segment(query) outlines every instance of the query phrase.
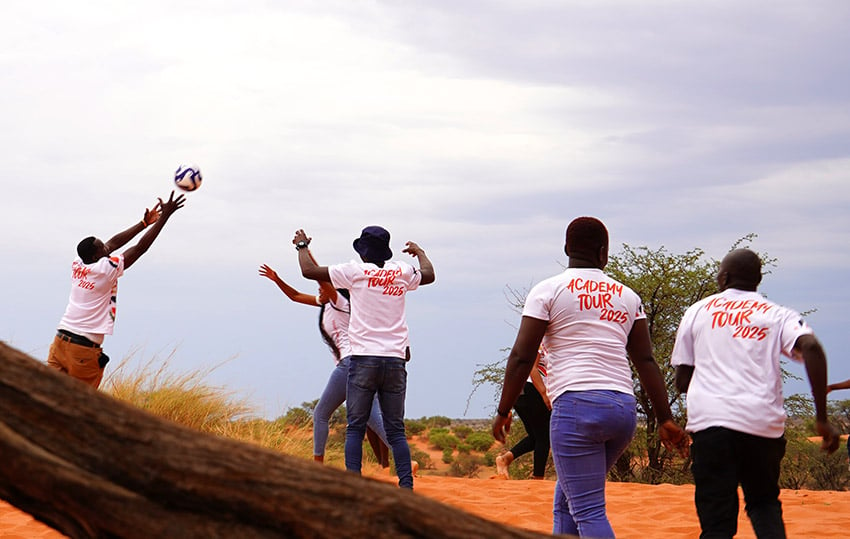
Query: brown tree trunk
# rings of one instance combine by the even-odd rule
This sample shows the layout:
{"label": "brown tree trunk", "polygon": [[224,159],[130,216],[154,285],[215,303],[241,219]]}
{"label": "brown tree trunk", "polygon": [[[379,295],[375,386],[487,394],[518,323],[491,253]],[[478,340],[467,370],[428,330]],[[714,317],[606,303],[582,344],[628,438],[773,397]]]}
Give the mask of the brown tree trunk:
{"label": "brown tree trunk", "polygon": [[387,484],[241,442],[203,434],[170,421],[163,420],[95,390],[0,342],[0,497],[70,537],[177,538],[332,537],[435,537],[458,538],[481,537],[543,537],[533,532],[505,527]]}

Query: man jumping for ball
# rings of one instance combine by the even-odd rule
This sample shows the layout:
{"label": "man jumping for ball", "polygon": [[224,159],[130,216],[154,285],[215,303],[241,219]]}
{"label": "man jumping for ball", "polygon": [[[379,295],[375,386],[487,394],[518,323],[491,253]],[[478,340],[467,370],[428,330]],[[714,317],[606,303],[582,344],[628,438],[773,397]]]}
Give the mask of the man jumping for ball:
{"label": "man jumping for ball", "polygon": [[[68,304],[49,352],[47,364],[95,388],[99,388],[108,358],[101,348],[105,335],[112,334],[116,311],[117,281],[129,267],[145,253],[157,237],[171,215],[183,206],[185,199],[181,193],[175,200],[173,190],[167,202],[163,202],[161,198],[152,210],[146,209],[142,220],[105,242],[93,236],[83,239],[77,246],[78,257],[73,261],[71,268],[71,290]],[[148,226],[151,227],[136,244],[119,255],[111,256],[112,252],[122,247]]]}

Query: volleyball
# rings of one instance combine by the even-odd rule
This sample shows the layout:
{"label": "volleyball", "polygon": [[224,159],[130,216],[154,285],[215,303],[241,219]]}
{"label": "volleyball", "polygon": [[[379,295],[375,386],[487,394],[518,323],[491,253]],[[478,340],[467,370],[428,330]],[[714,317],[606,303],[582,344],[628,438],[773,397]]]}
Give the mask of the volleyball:
{"label": "volleyball", "polygon": [[177,187],[185,191],[193,191],[197,189],[201,186],[202,180],[201,172],[197,166],[193,165],[180,165],[174,175],[174,181]]}

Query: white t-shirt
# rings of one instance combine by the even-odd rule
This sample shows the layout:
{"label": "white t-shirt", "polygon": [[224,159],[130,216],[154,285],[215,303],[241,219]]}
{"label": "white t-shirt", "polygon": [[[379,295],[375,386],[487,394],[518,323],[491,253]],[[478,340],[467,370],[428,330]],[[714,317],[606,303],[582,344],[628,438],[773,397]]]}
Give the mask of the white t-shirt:
{"label": "white t-shirt", "polygon": [[352,355],[351,347],[348,333],[350,321],[350,305],[348,300],[341,294],[337,292],[336,297],[336,301],[326,304],[324,310],[321,323],[324,330],[331,338],[340,353],[340,359],[335,359],[336,365],[342,359]]}
{"label": "white t-shirt", "polygon": [[59,328],[83,335],[100,344],[105,334],[112,334],[116,313],[117,284],[124,271],[124,259],[123,254],[109,257],[103,257],[94,263],[86,264],[78,257],[72,262],[71,288],[68,305],[59,324]]}
{"label": "white t-shirt", "polygon": [[673,366],[685,365],[695,367],[687,394],[688,431],[697,432],[710,427],[722,427],[762,437],[777,438],[783,435],[786,415],[783,406],[780,354],[792,358],[792,349],[799,336],[813,332],[797,312],[769,301],[757,292],[728,289],[720,293],[703,299],[687,309],[679,326],[671,360]]}
{"label": "white t-shirt", "polygon": [[551,402],[566,391],[611,390],[633,394],[633,386],[626,348],[628,337],[635,320],[645,318],[640,299],[634,291],[604,274],[602,270],[590,268],[569,268],[564,272],[534,285],[526,298],[523,315],[549,322],[543,341],[546,352],[546,387]]}
{"label": "white t-shirt", "polygon": [[333,287],[349,289],[351,297],[351,315],[349,327],[349,338],[353,355],[368,355],[404,358],[409,344],[408,331],[405,314],[405,297],[407,292],[417,289],[421,281],[421,273],[410,264],[398,261],[387,261],[382,269],[371,263],[352,261],[348,263],[335,265],[328,267]]}

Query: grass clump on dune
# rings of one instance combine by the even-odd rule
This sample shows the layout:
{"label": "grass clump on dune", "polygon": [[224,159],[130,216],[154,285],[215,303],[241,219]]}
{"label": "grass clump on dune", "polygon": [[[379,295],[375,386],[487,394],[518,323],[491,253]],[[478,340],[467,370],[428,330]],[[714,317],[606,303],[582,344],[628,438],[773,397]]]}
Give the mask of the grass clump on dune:
{"label": "grass clump on dune", "polygon": [[170,364],[174,356],[173,352],[163,359],[153,357],[138,367],[131,367],[132,356],[125,357],[109,375],[102,387],[105,392],[116,398],[163,418],[171,420],[199,431],[255,444],[297,457],[312,458],[312,425],[296,425],[280,420],[270,421],[258,417],[255,408],[244,399],[235,397],[234,393],[222,387],[209,384],[206,379],[221,363],[210,368],[175,374]]}

